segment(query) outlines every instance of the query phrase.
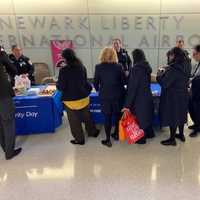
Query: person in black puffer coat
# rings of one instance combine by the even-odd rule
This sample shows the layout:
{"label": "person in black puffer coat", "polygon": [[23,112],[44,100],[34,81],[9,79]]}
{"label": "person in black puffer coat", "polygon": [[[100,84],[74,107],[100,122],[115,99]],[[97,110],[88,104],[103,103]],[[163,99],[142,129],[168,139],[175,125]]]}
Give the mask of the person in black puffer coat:
{"label": "person in black puffer coat", "polygon": [[[164,69],[158,71],[157,78],[158,83],[161,85],[160,111],[161,126],[163,127],[170,126],[170,138],[161,142],[161,144],[166,145],[171,145],[175,146],[176,142],[175,138],[177,138],[184,142],[185,141],[184,132],[184,125],[187,121],[188,105],[189,97],[188,86],[190,74],[188,70],[188,61],[185,57],[185,54],[181,48],[175,47],[169,53],[170,59],[169,66]],[[177,126],[179,129],[179,134],[176,135]]]}

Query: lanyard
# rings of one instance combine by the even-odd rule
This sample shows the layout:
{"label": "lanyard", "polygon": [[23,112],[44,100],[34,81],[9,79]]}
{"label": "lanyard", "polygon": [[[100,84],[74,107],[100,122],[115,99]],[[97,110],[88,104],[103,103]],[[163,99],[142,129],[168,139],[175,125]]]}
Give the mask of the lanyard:
{"label": "lanyard", "polygon": [[195,75],[198,71],[200,67],[200,61],[197,65],[197,66],[193,74],[192,75],[193,78]]}

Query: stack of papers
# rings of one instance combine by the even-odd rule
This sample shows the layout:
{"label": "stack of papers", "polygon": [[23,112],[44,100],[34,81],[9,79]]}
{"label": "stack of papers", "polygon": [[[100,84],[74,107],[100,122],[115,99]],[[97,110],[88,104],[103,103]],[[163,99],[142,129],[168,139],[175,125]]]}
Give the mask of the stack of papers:
{"label": "stack of papers", "polygon": [[38,95],[40,93],[41,89],[39,88],[30,88],[27,93],[27,95]]}

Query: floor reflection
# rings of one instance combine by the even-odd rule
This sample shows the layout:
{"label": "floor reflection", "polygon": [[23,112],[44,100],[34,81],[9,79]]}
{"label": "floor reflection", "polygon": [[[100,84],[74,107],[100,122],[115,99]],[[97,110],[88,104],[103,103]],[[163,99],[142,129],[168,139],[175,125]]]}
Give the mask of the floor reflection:
{"label": "floor reflection", "polygon": [[[147,145],[142,146],[138,145],[130,145],[114,142],[113,148],[109,149],[102,146],[100,142],[104,135],[102,135],[97,139],[89,139],[85,147],[75,147],[69,143],[70,137],[70,132],[63,127],[57,134],[51,135],[29,136],[22,144],[24,150],[20,156],[9,162],[4,159],[2,151],[0,154],[0,194],[2,200],[19,199],[26,199],[27,195],[33,195],[34,199],[40,200],[44,199],[63,200],[62,196],[71,197],[67,200],[75,199],[102,200],[112,199],[119,200],[123,199],[130,200],[134,198],[144,200],[161,200],[182,199],[199,200],[200,192],[200,155],[198,151],[200,141],[200,137],[193,139],[187,138],[186,144],[178,143],[178,147],[164,147],[160,145],[160,141],[168,135],[167,131],[157,133],[157,138],[149,141]],[[15,192],[15,197],[10,192],[10,188],[14,188]]]}
{"label": "floor reflection", "polygon": [[157,181],[157,173],[158,167],[159,167],[157,163],[153,163],[151,173],[151,182],[153,183]]}
{"label": "floor reflection", "polygon": [[1,176],[0,177],[0,184],[5,183],[7,181],[7,177],[8,177],[7,173],[5,173]]}

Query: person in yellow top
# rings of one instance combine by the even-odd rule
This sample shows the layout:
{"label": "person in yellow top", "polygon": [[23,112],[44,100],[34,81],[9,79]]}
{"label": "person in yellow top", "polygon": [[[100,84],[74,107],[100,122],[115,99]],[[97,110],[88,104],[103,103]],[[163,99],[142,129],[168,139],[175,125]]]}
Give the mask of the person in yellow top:
{"label": "person in yellow top", "polygon": [[97,130],[92,120],[91,115],[89,111],[89,96],[92,89],[92,86],[88,83],[87,78],[87,74],[86,69],[75,53],[72,49],[66,49],[62,52],[62,56],[66,62],[66,66],[60,69],[57,85],[58,90],[60,90],[62,94],[62,100],[66,109],[71,130],[74,140],[71,140],[71,143],[77,145],[85,145],[85,138],[81,123],[84,122],[85,126],[88,136],[97,137],[99,134],[99,130]]}

